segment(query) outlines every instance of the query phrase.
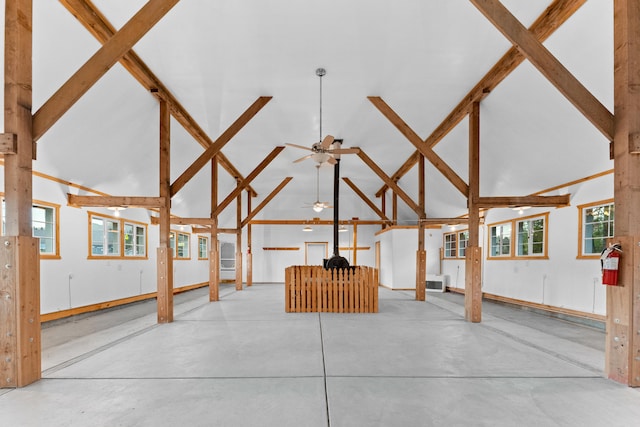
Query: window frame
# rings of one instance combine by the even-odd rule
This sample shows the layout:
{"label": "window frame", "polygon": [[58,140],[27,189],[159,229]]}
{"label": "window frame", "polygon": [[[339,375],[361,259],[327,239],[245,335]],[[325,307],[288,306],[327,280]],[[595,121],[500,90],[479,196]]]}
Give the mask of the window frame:
{"label": "window frame", "polygon": [[[508,220],[500,222],[491,224],[488,225],[487,242],[487,259],[496,260],[503,260],[514,259],[513,253],[514,247],[513,241],[514,229],[514,220]],[[510,227],[509,238],[509,253],[507,254],[493,255],[492,252],[493,245],[492,244],[492,235],[493,237],[492,229],[495,227],[506,225],[507,223]],[[500,235],[504,238],[507,236]]]}
{"label": "window frame", "polygon": [[[466,259],[466,250],[468,246],[469,236],[469,231],[470,230],[466,229],[465,230],[461,230],[457,232],[457,257],[460,259]],[[461,239],[461,235],[464,235],[462,234],[466,234],[466,235],[465,239]],[[464,242],[464,248],[462,243],[462,242]],[[464,251],[464,253],[460,252]]]}
{"label": "window frame", "polygon": [[[458,254],[457,250],[458,246],[457,237],[457,232],[453,231],[452,232],[444,233],[443,236],[443,259],[458,259]],[[452,237],[454,239],[449,239]]]}
{"label": "window frame", "polygon": [[[123,257],[130,259],[134,258],[143,259],[147,259],[148,257],[147,253],[148,247],[148,229],[147,224],[141,222],[123,219],[121,229],[122,239]],[[126,255],[126,226],[130,225],[134,227],[134,240],[133,244],[134,250],[134,255]],[[139,246],[135,238],[139,235],[135,232],[139,226],[144,229],[144,254],[142,255],[137,254],[136,248]]]}
{"label": "window frame", "polygon": [[[209,238],[206,236],[198,236],[198,260],[208,260],[209,258]],[[204,250],[204,255],[203,257],[201,242],[204,241],[204,246],[205,252]]]}
{"label": "window frame", "polygon": [[[60,205],[48,202],[33,199],[32,204],[32,209],[35,208],[53,209],[53,230],[54,234],[53,239],[53,244],[54,252],[48,253],[43,253],[39,251],[40,259],[61,259],[60,252]],[[4,207],[5,199],[5,194],[0,191],[0,197],[1,201],[0,206],[0,221],[3,221],[0,225],[0,235],[4,235],[5,229],[5,211]],[[32,215],[32,236],[39,239],[39,237],[33,235],[33,213]]]}
{"label": "window frame", "polygon": [[[515,244],[513,248],[513,254],[516,259],[524,258],[529,259],[548,259],[548,234],[549,212],[520,218],[514,220],[515,223],[513,229],[514,240]],[[536,253],[525,255],[519,255],[518,251],[520,247],[520,241],[519,224],[526,222],[530,224],[538,219],[543,221],[542,245],[543,249],[542,253]],[[535,242],[532,241],[528,246],[533,246]]]}
{"label": "window frame", "polygon": [[[191,233],[175,230],[170,230],[170,240],[169,245],[173,252],[173,260],[191,260]],[[187,249],[187,256],[179,256],[177,248],[177,243],[179,240],[179,236],[186,236],[188,244],[186,245]]]}
{"label": "window frame", "polygon": [[[124,259],[131,260],[144,260],[148,259],[148,224],[141,222],[92,211],[87,211],[88,221],[88,254],[87,259],[94,260]],[[100,255],[94,254],[92,249],[93,243],[93,232],[92,221],[94,217],[106,221],[118,224],[118,234],[119,254],[108,254]],[[139,226],[144,228],[144,256],[138,255],[126,255],[125,244],[125,225]]]}
{"label": "window frame", "polygon": [[584,251],[585,247],[584,243],[585,239],[585,229],[586,225],[584,220],[587,209],[590,209],[596,207],[612,206],[614,210],[614,218],[611,222],[613,227],[613,233],[604,239],[606,244],[606,240],[613,238],[615,234],[615,207],[614,198],[603,200],[577,206],[578,214],[578,224],[577,259],[600,259],[600,253],[593,253],[585,254]]}

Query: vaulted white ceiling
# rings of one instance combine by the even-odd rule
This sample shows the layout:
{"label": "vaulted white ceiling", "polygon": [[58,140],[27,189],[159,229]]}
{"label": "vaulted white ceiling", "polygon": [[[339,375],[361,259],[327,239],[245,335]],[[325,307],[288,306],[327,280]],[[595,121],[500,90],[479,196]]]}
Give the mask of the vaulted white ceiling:
{"label": "vaulted white ceiling", "polygon": [[[214,141],[260,95],[274,98],[221,150],[246,177],[275,146],[291,143],[310,146],[320,138],[318,67],[324,67],[322,133],[344,139],[344,146],[359,146],[391,176],[416,149],[366,98],[380,95],[424,140],[512,45],[468,0],[363,0],[306,2],[291,0],[182,0],[133,48]],[[612,168],[606,139],[526,60],[481,103],[481,195],[526,195]],[[158,195],[158,101],[118,63],[39,140],[35,170],[116,195]],[[543,44],[609,109],[613,110],[613,13],[611,0],[589,0]],[[101,45],[57,0],[34,1],[33,99],[35,112]],[[306,152],[287,147],[251,185],[259,193],[253,207],[287,176],[295,178],[257,218],[332,218],[331,211],[317,214],[303,204],[315,201],[315,162],[291,163]],[[426,183],[427,216],[452,217],[466,213],[466,199],[428,163]],[[173,199],[172,211],[179,216],[209,216],[210,171],[207,166]],[[435,147],[435,151],[466,181],[468,125],[465,119]],[[178,177],[204,150],[176,121],[172,120],[172,180]],[[343,155],[341,171],[372,199],[383,183],[356,155]],[[146,3],[142,0],[93,0],[95,4],[117,29]],[[527,27],[549,6],[550,0],[503,0],[503,4]],[[344,183],[341,188],[341,218],[377,219],[374,213]],[[332,168],[321,168],[320,199],[332,199]],[[399,181],[407,193],[417,198],[417,174],[415,168]],[[236,182],[221,169],[219,182],[221,199],[232,190]],[[415,221],[415,214],[401,203],[400,222]],[[230,206],[222,217],[231,227],[236,216]]]}

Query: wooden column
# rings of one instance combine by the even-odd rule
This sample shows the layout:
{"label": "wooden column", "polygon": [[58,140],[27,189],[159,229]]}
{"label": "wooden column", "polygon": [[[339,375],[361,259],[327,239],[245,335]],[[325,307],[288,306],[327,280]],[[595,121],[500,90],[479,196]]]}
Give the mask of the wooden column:
{"label": "wooden column", "polygon": [[393,225],[397,225],[398,213],[398,197],[397,193],[393,192],[392,195],[392,217]]}
{"label": "wooden column", "polygon": [[465,320],[472,322],[480,322],[482,315],[482,290],[481,275],[482,249],[479,245],[479,228],[480,224],[478,202],[479,198],[480,178],[480,107],[478,102],[474,102],[469,113],[469,193],[468,198],[469,220],[469,238],[466,250],[465,269]]}
{"label": "wooden column", "polygon": [[[386,217],[386,191],[383,191],[381,195],[381,210],[384,214]],[[389,224],[384,224],[383,223],[382,228],[385,228],[389,226]]]}
{"label": "wooden column", "polygon": [[423,155],[419,155],[418,174],[419,201],[417,201],[422,212],[418,222],[418,247],[416,255],[416,300],[421,301],[425,301],[426,297],[426,263],[425,238],[425,224],[422,220],[426,218],[425,209],[425,160]]}
{"label": "wooden column", "polygon": [[607,376],[611,379],[635,387],[640,386],[640,271],[638,267],[640,261],[640,93],[637,89],[640,85],[640,7],[637,0],[614,0],[614,101],[615,127],[613,147],[614,161],[615,241],[622,243],[622,253],[618,286],[607,286],[607,311],[605,369]]}
{"label": "wooden column", "polygon": [[[247,282],[247,286],[252,286],[252,244],[251,225],[250,222],[247,226],[247,254],[246,265],[247,273],[246,271]],[[251,206],[251,201],[252,195],[250,191],[247,191],[247,217],[251,214],[252,207]],[[240,224],[239,228],[243,227]]]}
{"label": "wooden column", "polygon": [[[237,203],[236,216],[237,220],[236,245],[235,280],[235,284],[236,290],[243,290],[242,281],[242,213],[242,196],[241,191],[237,197]],[[240,186],[241,184],[241,180],[237,178],[237,185]]]}
{"label": "wooden column", "polygon": [[4,154],[5,222],[5,235],[0,240],[0,342],[0,387],[7,388],[22,387],[41,379],[40,273],[39,240],[32,237],[32,161],[35,156],[32,126],[32,0],[17,0],[6,2],[5,23],[5,61],[4,120],[5,132],[16,141],[14,152]]}
{"label": "wooden column", "polygon": [[211,161],[211,217],[213,220],[211,227],[211,244],[209,260],[209,301],[219,301],[220,265],[220,260],[218,234],[218,222],[216,212],[218,205],[218,156],[214,155]]}
{"label": "wooden column", "polygon": [[170,246],[170,208],[171,204],[170,187],[171,183],[170,178],[170,111],[167,102],[160,98],[160,133],[159,168],[160,172],[159,189],[159,196],[165,200],[164,207],[159,208],[159,246],[157,250],[157,313],[158,323],[168,323],[173,321],[173,252]]}
{"label": "wooden column", "polygon": [[357,265],[357,247],[358,243],[357,238],[357,222],[353,221],[353,254],[352,265],[355,266]]}

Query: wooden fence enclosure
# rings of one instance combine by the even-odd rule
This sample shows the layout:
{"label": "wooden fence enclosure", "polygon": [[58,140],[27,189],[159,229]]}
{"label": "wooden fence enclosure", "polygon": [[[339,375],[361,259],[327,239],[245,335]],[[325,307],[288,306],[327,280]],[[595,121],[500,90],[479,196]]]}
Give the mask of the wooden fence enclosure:
{"label": "wooden fence enclosure", "polygon": [[345,269],[326,269],[321,266],[290,266],[285,269],[285,312],[324,312],[347,313],[378,313],[378,270],[372,267],[358,266]]}

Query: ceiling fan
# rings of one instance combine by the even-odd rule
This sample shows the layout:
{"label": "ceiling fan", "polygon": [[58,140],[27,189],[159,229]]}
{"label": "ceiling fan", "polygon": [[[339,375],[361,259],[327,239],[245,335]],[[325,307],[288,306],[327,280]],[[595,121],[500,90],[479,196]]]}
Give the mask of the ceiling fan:
{"label": "ceiling fan", "polygon": [[320,107],[319,111],[320,123],[319,122],[320,135],[319,142],[315,143],[310,147],[288,143],[284,144],[286,145],[306,150],[313,152],[305,156],[294,161],[296,163],[311,158],[319,164],[327,163],[332,165],[336,165],[336,159],[342,154],[357,154],[360,150],[356,148],[341,148],[342,140],[336,140],[333,136],[329,135],[322,137],[322,77],[326,74],[326,70],[323,68],[319,68],[316,70],[316,74],[320,79]]}
{"label": "ceiling fan", "polygon": [[323,209],[332,208],[332,207],[329,202],[321,202],[319,199],[319,171],[321,164],[319,163],[315,166],[317,170],[316,182],[317,186],[316,187],[316,201],[312,204],[307,204],[310,205],[305,207],[312,207],[315,212],[321,212]]}

